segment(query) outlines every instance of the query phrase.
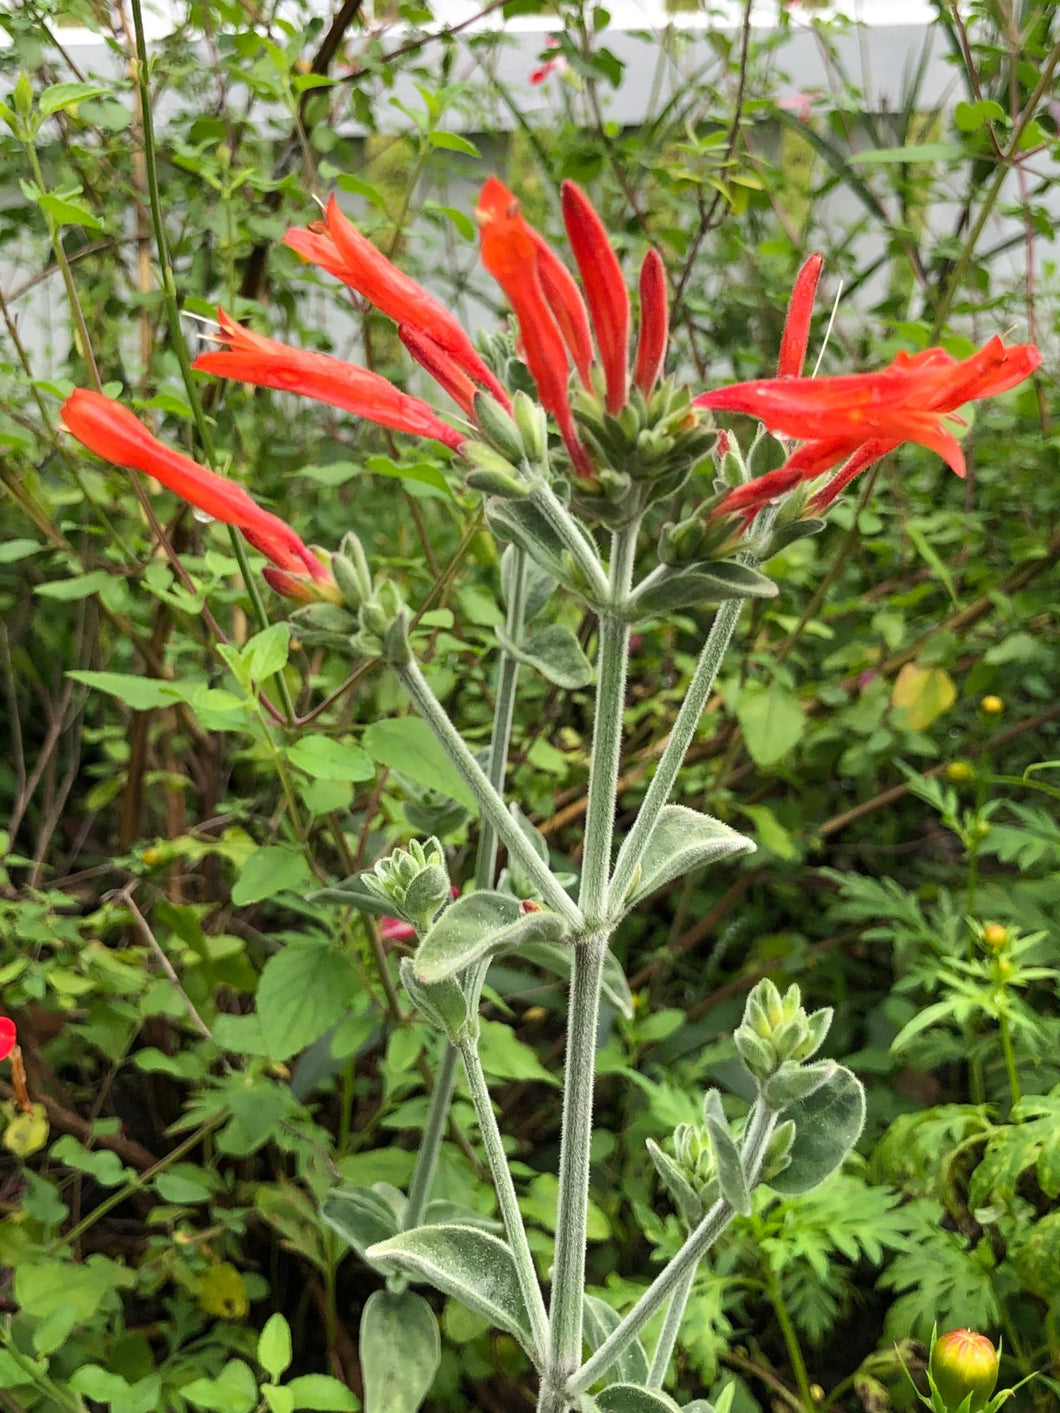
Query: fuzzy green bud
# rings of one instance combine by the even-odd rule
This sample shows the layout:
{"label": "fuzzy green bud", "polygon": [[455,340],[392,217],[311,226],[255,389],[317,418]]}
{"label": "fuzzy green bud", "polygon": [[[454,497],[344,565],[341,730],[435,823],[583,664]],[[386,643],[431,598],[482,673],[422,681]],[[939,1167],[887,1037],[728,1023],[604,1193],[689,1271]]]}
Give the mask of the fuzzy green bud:
{"label": "fuzzy green bud", "polygon": [[520,390],[515,392],[512,401],[512,414],[521,439],[523,451],[527,460],[535,465],[544,461],[547,454],[547,418],[544,410],[524,392]]}
{"label": "fuzzy green bud", "polygon": [[[524,444],[517,424],[492,396],[477,390],[473,400],[474,415],[480,429],[493,448],[509,461],[518,465],[524,457]],[[465,456],[471,452],[471,445],[465,448]]]}
{"label": "fuzzy green bud", "polygon": [[962,1407],[973,1413],[986,1405],[996,1385],[999,1369],[998,1354],[990,1340],[984,1336],[968,1329],[957,1329],[941,1336],[935,1341],[930,1358],[929,1371],[934,1387],[949,1413],[955,1413]]}

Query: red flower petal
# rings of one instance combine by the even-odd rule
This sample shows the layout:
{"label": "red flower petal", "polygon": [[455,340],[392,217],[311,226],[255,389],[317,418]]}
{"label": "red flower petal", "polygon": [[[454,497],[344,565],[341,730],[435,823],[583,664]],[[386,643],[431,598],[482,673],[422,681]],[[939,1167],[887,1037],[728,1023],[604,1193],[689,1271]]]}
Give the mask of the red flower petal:
{"label": "red flower petal", "polygon": [[614,414],[624,406],[627,399],[630,313],[629,299],[618,260],[603,224],[588,198],[573,182],[565,181],[562,186],[562,212],[575,261],[581,276],[606,382],[608,410]]}
{"label": "red flower petal", "polygon": [[475,421],[473,401],[476,390],[475,384],[444,349],[420,329],[404,324],[398,326],[398,336],[415,361],[429,373],[444,391],[448,393],[461,407],[468,417]]}
{"label": "red flower petal", "polygon": [[438,440],[453,449],[460,449],[467,437],[441,420],[425,402],[402,392],[380,375],[321,353],[294,348],[256,334],[234,323],[222,309],[217,312],[222,336],[229,348],[199,355],[192,367],[263,387],[297,393],[343,409],[387,427]]}
{"label": "red flower petal", "polygon": [[9,1017],[0,1016],[0,1060],[7,1059],[17,1044],[17,1034],[15,1024]]}
{"label": "red flower petal", "polygon": [[314,578],[326,577],[327,571],[290,526],[258,505],[243,488],[161,443],[121,404],[92,390],[78,389],[65,401],[60,414],[65,427],[85,446],[99,456],[118,465],[153,476],[182,499],[216,519],[239,528],[250,543],[281,568],[303,573],[307,569]]}
{"label": "red flower petal", "polygon": [[324,221],[306,229],[293,228],[286,233],[282,241],[305,258],[332,273],[397,323],[420,329],[445,350],[470,378],[486,386],[507,409],[511,406],[508,397],[458,321],[440,301],[390,261],[345,217],[333,195],[329,200]]}
{"label": "red flower petal", "polygon": [[777,371],[779,376],[801,376],[804,364],[815,295],[823,263],[823,257],[819,254],[813,254],[804,263],[797,274],[789,304],[781,345]]}
{"label": "red flower petal", "polygon": [[590,371],[593,360],[593,346],[588,314],[583,298],[575,280],[563,263],[540,234],[528,226],[537,253],[536,268],[543,292],[565,342],[583,386],[587,388],[591,386]]}
{"label": "red flower petal", "polygon": [[644,257],[639,278],[640,306],[640,325],[633,381],[645,397],[649,396],[662,371],[668,342],[668,307],[665,271],[661,256],[651,247]]}

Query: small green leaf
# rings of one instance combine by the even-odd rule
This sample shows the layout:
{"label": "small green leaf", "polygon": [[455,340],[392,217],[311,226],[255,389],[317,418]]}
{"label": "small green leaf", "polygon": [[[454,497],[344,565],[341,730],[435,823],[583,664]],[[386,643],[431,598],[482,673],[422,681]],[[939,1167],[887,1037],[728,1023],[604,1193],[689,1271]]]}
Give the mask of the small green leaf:
{"label": "small green leaf", "polygon": [[437,1321],[431,1307],[423,1297],[409,1290],[398,1293],[378,1289],[369,1297],[362,1314],[359,1335],[359,1351],[364,1384],[365,1413],[417,1413],[429,1391],[440,1363],[440,1338]]}
{"label": "small green leaf", "polygon": [[442,131],[432,131],[427,134],[428,141],[432,147],[448,151],[459,152],[477,158],[481,156],[479,149],[468,139],[458,134]]}
{"label": "small green leaf", "polygon": [[290,1379],[285,1387],[293,1397],[293,1407],[297,1410],[319,1410],[323,1413],[354,1413],[360,1406],[356,1397],[350,1389],[333,1376],[318,1374],[307,1374]]}
{"label": "small green leaf", "polygon": [[500,893],[476,892],[456,899],[428,931],[414,958],[415,978],[422,983],[436,983],[464,970],[474,962],[492,953],[517,949],[521,942],[558,941],[564,933],[564,922],[555,914],[542,910],[526,913],[518,899]]}
{"label": "small green leaf", "polygon": [[851,165],[875,165],[929,163],[955,161],[965,156],[964,150],[960,144],[943,141],[890,148],[865,150],[850,154],[847,159]]}
{"label": "small green leaf", "polygon": [[818,1186],[839,1167],[858,1139],[865,1121],[866,1104],[863,1086],[849,1069],[839,1065],[834,1075],[805,1099],[790,1106],[781,1113],[781,1121],[793,1120],[797,1126],[788,1166],[769,1180],[769,1187],[784,1195],[799,1195]]}
{"label": "small green leaf", "polygon": [[[584,1339],[590,1351],[595,1352],[622,1321],[619,1312],[598,1297],[586,1294],[584,1298]],[[635,1338],[623,1351],[611,1368],[614,1377],[620,1381],[638,1385],[646,1384],[649,1376],[649,1362],[640,1338]]]}
{"label": "small green leaf", "polygon": [[87,205],[73,197],[64,197],[45,192],[37,196],[37,204],[58,225],[76,225],[100,231],[104,225]]}
{"label": "small green leaf", "polygon": [[38,107],[42,116],[49,116],[62,109],[70,107],[83,100],[98,97],[107,92],[106,87],[101,84],[85,82],[66,82],[51,85],[43,90],[38,101]]}
{"label": "small green leaf", "polygon": [[260,681],[273,676],[285,667],[288,659],[290,640],[290,626],[285,622],[277,622],[262,630],[249,639],[241,652],[252,680]]}
{"label": "small green leaf", "polygon": [[297,767],[315,779],[350,782],[358,782],[371,779],[375,773],[371,758],[360,746],[352,742],[342,742],[321,733],[309,733],[298,738],[287,750],[288,759]]}
{"label": "small green leaf", "polygon": [[78,670],[65,673],[70,679],[111,695],[137,711],[150,710],[173,705],[182,699],[183,695],[181,688],[172,682],[133,675],[99,671]]}
{"label": "small green leaf", "polygon": [[438,465],[429,462],[400,463],[383,456],[370,456],[365,463],[365,469],[374,474],[409,481],[429,487],[446,500],[453,500],[453,493]]}
{"label": "small green leaf", "polygon": [[243,1360],[233,1359],[228,1361],[216,1378],[198,1378],[179,1389],[180,1395],[194,1406],[205,1409],[210,1413],[250,1413],[257,1401],[257,1383],[249,1366]]}
{"label": "small green leaf", "polygon": [[765,767],[776,763],[789,753],[800,740],[806,725],[806,718],[798,698],[774,681],[768,685],[751,681],[741,689],[736,714],[749,753],[757,765]]}
{"label": "small green leaf", "polygon": [[98,592],[110,582],[111,577],[106,571],[97,570],[85,574],[41,584],[35,587],[34,592],[39,597],[62,602],[76,601]]}
{"label": "small green leaf", "polygon": [[437,742],[429,727],[416,716],[385,719],[371,724],[364,733],[363,746],[375,761],[408,777],[414,784],[435,791],[457,801],[474,814],[478,813],[476,801],[453,764]]}
{"label": "small green leaf", "polygon": [[755,847],[753,841],[716,819],[683,806],[667,804],[659,814],[643,859],[640,878],[630,899],[632,905],[673,879],[720,859],[753,852]]}
{"label": "small green leaf", "polygon": [[289,1367],[293,1357],[290,1327],[284,1316],[279,1312],[275,1312],[265,1324],[258,1339],[257,1352],[258,1363],[264,1368],[273,1381],[277,1381]]}
{"label": "small green leaf", "polygon": [[416,1228],[372,1246],[366,1254],[370,1260],[393,1266],[457,1299],[518,1339],[529,1352],[533,1349],[529,1320],[521,1294],[511,1251],[500,1239],[484,1231],[460,1225],[436,1225]]}
{"label": "small green leaf", "polygon": [[34,540],[23,538],[13,538],[0,544],[0,564],[9,564],[41,552],[45,547]]}
{"label": "small green leaf", "polygon": [[544,627],[516,645],[500,627],[496,631],[498,643],[516,660],[536,669],[549,681],[567,690],[577,689],[589,685],[593,676],[593,669],[573,631],[562,625],[555,624]]}
{"label": "small green leaf", "polygon": [[303,894],[313,887],[314,881],[302,854],[281,845],[271,845],[255,850],[249,855],[231,892],[232,903],[241,907],[272,897],[285,890],[292,890]]}

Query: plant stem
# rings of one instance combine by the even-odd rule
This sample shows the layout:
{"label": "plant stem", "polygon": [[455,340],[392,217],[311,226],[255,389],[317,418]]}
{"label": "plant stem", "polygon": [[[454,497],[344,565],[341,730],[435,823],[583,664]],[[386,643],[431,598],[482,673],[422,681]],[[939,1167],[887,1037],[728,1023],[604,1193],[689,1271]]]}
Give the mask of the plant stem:
{"label": "plant stem", "polygon": [[408,1230],[422,1223],[429,1198],[449,1111],[456,1074],[457,1050],[446,1041],[436,1074],[427,1119],[409,1187],[403,1227]]}
{"label": "plant stem", "polygon": [[476,1044],[469,1042],[459,1047],[485,1150],[521,1292],[529,1320],[535,1349],[543,1360],[548,1344],[548,1318],[506,1154]]}
{"label": "plant stem", "polygon": [[613,914],[620,909],[642,860],[660,812],[667,802],[710,695],[740,614],[742,600],[731,599],[723,602],[718,609],[681,707],[634,824],[621,847],[608,892],[608,909]]}
{"label": "plant stem", "polygon": [[696,1266],[691,1266],[675,1288],[670,1300],[663,1326],[653,1353],[647,1384],[649,1388],[662,1388],[681,1326],[687,1304],[696,1276]]}
{"label": "plant stem", "polygon": [[595,1059],[601,979],[610,933],[603,931],[588,934],[573,948],[555,1246],[550,1309],[550,1351],[539,1402],[539,1413],[559,1413],[567,1407],[566,1386],[581,1358],[587,1217],[589,1188]]}
{"label": "plant stem", "polygon": [[531,487],[529,499],[547,519],[583,575],[592,598],[599,604],[607,603],[609,593],[609,584],[593,545],[547,483],[542,479]]}
{"label": "plant stem", "polygon": [[453,725],[416,662],[409,658],[393,664],[394,669],[408,692],[417,711],[429,726],[479,804],[484,820],[489,820],[500,839],[534,883],[549,907],[561,915],[575,932],[582,928],[582,914],[535,852],[508,811],[501,795],[491,782]]}
{"label": "plant stem", "polygon": [[[690,1268],[694,1271],[703,1257],[735,1215],[734,1209],[722,1198],[710,1210],[673,1259],[656,1278],[613,1332],[567,1384],[566,1393],[570,1397],[585,1391],[602,1376],[633,1341],[662,1305],[679,1287]],[[752,1109],[741,1149],[741,1157],[750,1188],[756,1185],[767,1145],[779,1114],[758,1099]]]}
{"label": "plant stem", "polygon": [[1000,1009],[998,1016],[1000,1036],[1005,1062],[1012,1105],[1019,1105],[1021,1098],[1021,1091],[1018,1072],[1008,1017],[1005,1009]]}
{"label": "plant stem", "polygon": [[767,1286],[769,1297],[778,1321],[799,1391],[802,1406],[806,1413],[814,1413],[816,1406],[810,1390],[809,1380],[800,1345],[785,1302],[777,1274],[768,1263],[766,1257],[767,1275]]}
{"label": "plant stem", "polygon": [[629,631],[623,612],[632,581],[638,522],[613,534],[609,584],[609,607],[601,612],[596,696],[579,905],[589,927],[598,929],[606,925],[605,915],[618,775],[620,767]]}

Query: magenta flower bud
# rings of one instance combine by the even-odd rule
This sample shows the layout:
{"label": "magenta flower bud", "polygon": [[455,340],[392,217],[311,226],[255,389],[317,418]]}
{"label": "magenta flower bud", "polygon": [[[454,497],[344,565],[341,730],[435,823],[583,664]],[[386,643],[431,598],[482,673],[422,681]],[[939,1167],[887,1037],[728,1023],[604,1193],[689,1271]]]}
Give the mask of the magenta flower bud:
{"label": "magenta flower bud", "polygon": [[946,1408],[954,1413],[970,1394],[969,1413],[977,1413],[989,1400],[998,1379],[999,1361],[997,1352],[988,1338],[969,1329],[957,1329],[941,1336],[935,1341],[930,1360],[930,1373],[936,1388]]}

